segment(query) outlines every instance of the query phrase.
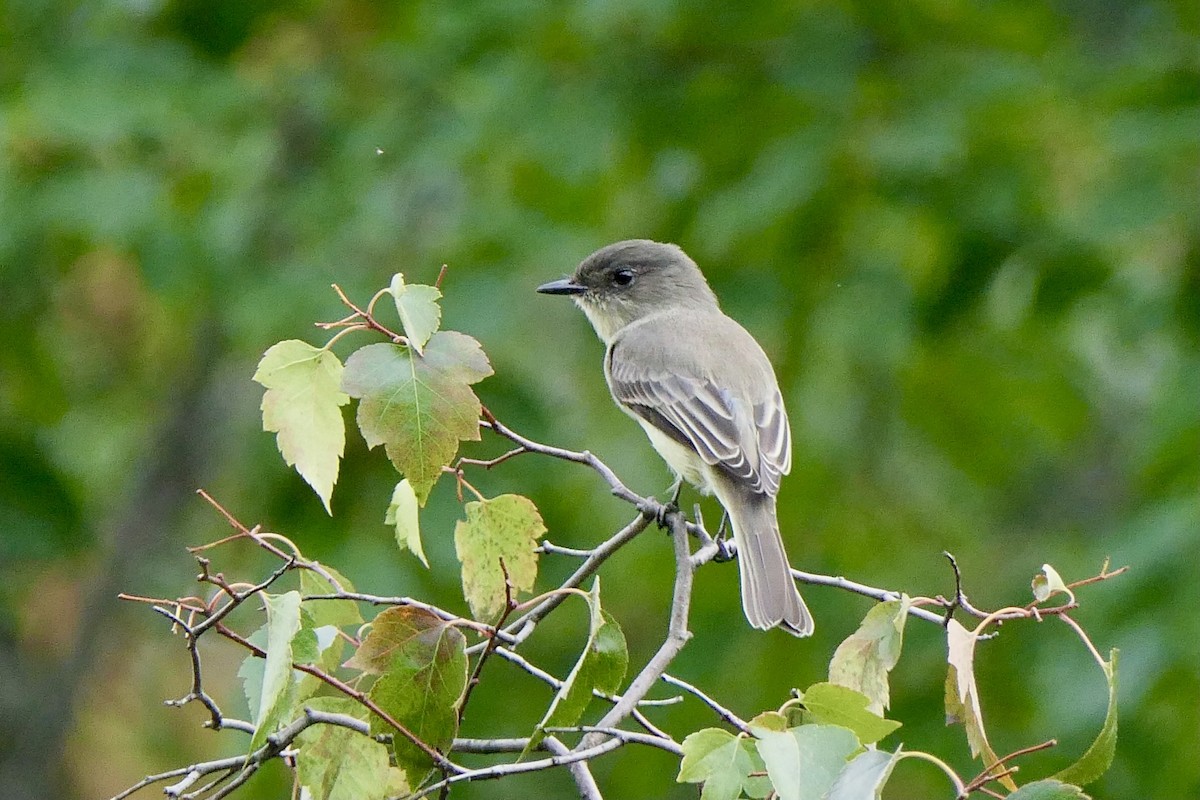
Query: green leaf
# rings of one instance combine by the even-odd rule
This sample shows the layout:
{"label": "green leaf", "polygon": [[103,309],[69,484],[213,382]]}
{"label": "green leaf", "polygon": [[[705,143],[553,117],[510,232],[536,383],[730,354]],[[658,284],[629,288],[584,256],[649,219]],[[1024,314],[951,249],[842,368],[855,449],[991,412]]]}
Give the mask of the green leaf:
{"label": "green leaf", "polygon": [[349,357],[342,380],[343,391],[360,400],[356,420],[369,448],[382,444],[396,469],[408,479],[422,506],[443,468],[453,460],[461,440],[478,440],[481,404],[470,386],[493,373],[477,341],[455,331],[441,331],[432,336],[426,345],[423,356],[401,345],[382,343],[361,348]]}
{"label": "green leaf", "polygon": [[388,291],[393,297],[397,311],[409,342],[418,354],[422,354],[426,344],[439,327],[441,315],[441,309],[438,301],[442,296],[440,290],[432,286],[418,284],[406,285],[402,273],[396,273],[393,277]]}
{"label": "green leaf", "polygon": [[904,629],[910,605],[910,599],[905,595],[898,600],[879,603],[869,610],[856,632],[841,643],[834,654],[829,667],[829,681],[858,691],[869,699],[869,709],[880,716],[889,706],[888,674],[898,661],[902,646]]}
{"label": "green leaf", "polygon": [[1066,783],[1085,786],[1101,777],[1110,767],[1115,755],[1118,722],[1117,699],[1118,650],[1114,649],[1110,651],[1110,660],[1104,663],[1103,668],[1108,685],[1109,697],[1105,721],[1100,732],[1089,748],[1077,762],[1055,775],[1055,778]]}
{"label": "green leaf", "polygon": [[[342,627],[362,625],[363,620],[355,600],[313,600],[305,602],[304,608],[311,616],[313,628],[328,626]],[[337,590],[332,583],[313,570],[300,570],[300,590],[305,597],[317,595],[336,594]],[[354,592],[353,585],[332,568],[321,565],[323,569],[335,578],[344,592]]]}
{"label": "green leaf", "polygon": [[774,710],[762,712],[749,721],[749,727],[757,727],[776,732],[783,732],[787,730],[789,726],[787,718],[784,714]]}
{"label": "green leaf", "polygon": [[267,349],[252,379],[266,388],[261,405],[264,430],[277,433],[277,445],[286,463],[294,468],[321,498],[327,512],[331,513],[330,502],[345,444],[344,422],[339,408],[349,402],[349,396],[340,389],[344,368],[334,353],[297,340],[286,340]]}
{"label": "green leaf", "polygon": [[768,775],[780,800],[822,800],[846,765],[847,758],[862,747],[853,731],[839,726],[827,725],[802,725],[781,733],[758,728],[751,728],[757,739],[757,748],[765,764]]}
{"label": "green leaf", "polygon": [[546,728],[574,726],[578,723],[593,696],[593,690],[613,695],[620,689],[628,664],[628,652],[625,638],[618,624],[601,606],[599,593],[600,582],[598,576],[589,595],[590,620],[588,637],[580,657],[562,684],[525,750],[526,755],[540,743]]}
{"label": "green leaf", "polygon": [[1034,598],[1038,602],[1044,601],[1054,594],[1064,594],[1068,596],[1070,602],[1074,602],[1074,594],[1067,586],[1057,571],[1050,564],[1044,564],[1041,571],[1031,580],[1031,587]]}
{"label": "green leaf", "polygon": [[849,688],[830,683],[817,683],[804,691],[801,698],[804,708],[804,722],[811,724],[838,725],[852,730],[863,745],[874,743],[893,732],[901,726],[901,722],[885,719],[867,709],[869,699],[861,693]]}
{"label": "green leaf", "polygon": [[420,535],[418,513],[419,504],[415,493],[408,479],[403,479],[395,487],[388,507],[385,513],[384,523],[394,527],[397,543],[401,550],[408,550],[414,553],[427,569],[429,565],[424,553]]}
{"label": "green leaf", "polygon": [[456,554],[462,564],[462,579],[464,595],[476,620],[487,621],[496,619],[505,606],[505,569],[514,591],[530,591],[533,587],[537,572],[538,555],[535,549],[538,539],[547,531],[533,501],[520,495],[506,494],[492,499],[467,503],[465,509],[466,519],[458,522],[455,529]]}
{"label": "green leaf", "polygon": [[1051,779],[1046,779],[1027,784],[1014,793],[1009,795],[1007,800],[1091,800],[1079,787]]}
{"label": "green leaf", "polygon": [[[388,794],[389,757],[387,747],[356,731],[335,725],[321,724],[307,728],[297,739],[296,772],[298,782],[307,790],[312,800],[383,800]],[[346,714],[357,717],[363,706],[347,698],[325,696],[306,703],[309,708],[330,713]]]}
{"label": "green leaf", "polygon": [[[239,668],[237,675],[241,680],[249,716],[256,716],[261,702],[263,681],[265,672],[265,660],[259,656],[251,654],[246,656]],[[261,649],[265,650],[267,642],[267,626],[263,625],[247,638],[248,641]]]}
{"label": "green leaf", "polygon": [[[332,673],[341,664],[345,641],[338,633],[338,628],[329,625],[311,628],[306,608],[302,607],[302,628],[293,641],[293,659],[295,664],[312,664],[327,673]],[[317,693],[326,684],[317,677],[297,670],[295,674],[295,702],[300,705]],[[302,641],[307,643],[302,653],[299,645]]]}
{"label": "green leaf", "polygon": [[294,692],[292,642],[301,627],[300,612],[301,597],[299,592],[292,591],[281,595],[262,594],[266,608],[267,620],[267,632],[266,653],[262,688],[255,720],[255,731],[250,744],[250,752],[261,747],[267,736],[289,719],[293,709]]}
{"label": "green leaf", "polygon": [[[981,757],[985,767],[991,767],[997,763],[998,757],[988,742],[984,728],[973,667],[974,650],[977,639],[973,633],[953,619],[947,624],[948,668],[945,689],[947,724],[957,722],[963,724],[973,758]],[[1009,791],[1016,791],[1016,786],[1010,777],[1005,776],[998,779]]]}
{"label": "green leaf", "polygon": [[687,736],[682,743],[683,755],[676,781],[680,783],[703,783],[701,800],[738,800],[755,779],[751,777],[754,772],[761,772],[764,768],[749,739],[735,736],[724,730],[711,728],[698,731]]}
{"label": "green leaf", "polygon": [[[386,609],[376,619],[367,638],[348,664],[368,672],[383,672],[369,692],[372,700],[427,745],[443,752],[451,746],[458,727],[457,707],[466,685],[467,667],[464,637],[455,627],[428,611],[410,606]],[[393,749],[397,762],[411,785],[418,785],[434,767],[431,758],[381,718],[372,716],[371,733],[393,733]]]}
{"label": "green leaf", "polygon": [[849,762],[833,783],[825,800],[880,800],[883,789],[900,755],[899,749],[894,753],[872,749],[861,753]]}

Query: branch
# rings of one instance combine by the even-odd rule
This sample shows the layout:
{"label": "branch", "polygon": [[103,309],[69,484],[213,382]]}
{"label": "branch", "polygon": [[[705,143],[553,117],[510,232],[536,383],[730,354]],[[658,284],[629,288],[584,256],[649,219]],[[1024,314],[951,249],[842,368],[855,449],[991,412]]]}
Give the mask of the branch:
{"label": "branch", "polygon": [[[464,768],[452,762],[441,753],[418,737],[402,724],[375,703],[369,696],[337,678],[309,664],[293,663],[293,669],[309,674],[353,699],[377,715],[429,757],[438,768],[448,772],[459,773],[463,772]],[[218,624],[217,630],[222,635],[246,648],[256,657],[265,658],[266,652],[223,624]]]}
{"label": "branch", "polygon": [[286,750],[303,731],[314,724],[330,724],[348,728],[369,736],[369,727],[366,723],[349,716],[318,711],[305,707],[302,715],[291,724],[270,736],[262,747],[248,754],[198,763],[149,776],[111,798],[111,800],[121,800],[148,786],[174,778],[181,778],[178,782],[165,788],[164,792],[168,797],[177,798],[183,796],[184,792],[205,776],[217,773],[227,773],[221,780],[238,770],[238,776],[215,797],[224,797],[246,781],[264,763]]}
{"label": "branch", "polygon": [[462,782],[498,779],[513,775],[539,771],[589,760],[617,749],[627,743],[638,741],[641,736],[630,732],[617,732],[621,735],[612,735],[600,744],[583,750],[574,750],[564,755],[555,755],[549,758],[533,761],[500,764],[473,770],[467,770],[439,781],[411,795],[404,796],[403,800],[418,800],[451,785]]}
{"label": "branch", "polygon": [[743,733],[750,733],[748,723],[728,709],[690,683],[664,672],[660,677],[662,681],[692,694],[702,701],[718,714],[725,721]]}
{"label": "branch", "polygon": [[[586,761],[574,761],[566,765],[571,773],[582,800],[603,800],[603,797]],[[557,738],[549,735],[544,737],[542,744],[544,749],[556,756],[563,757],[569,756],[571,750]]]}
{"label": "branch", "polygon": [[[635,709],[639,701],[643,699],[692,636],[688,628],[688,622],[694,570],[690,557],[687,529],[682,515],[676,510],[668,515],[673,539],[676,564],[676,572],[669,624],[666,638],[655,654],[630,684],[620,701],[601,718],[595,727],[602,728],[616,728]],[[602,735],[590,734],[580,743],[580,748],[592,747]]]}

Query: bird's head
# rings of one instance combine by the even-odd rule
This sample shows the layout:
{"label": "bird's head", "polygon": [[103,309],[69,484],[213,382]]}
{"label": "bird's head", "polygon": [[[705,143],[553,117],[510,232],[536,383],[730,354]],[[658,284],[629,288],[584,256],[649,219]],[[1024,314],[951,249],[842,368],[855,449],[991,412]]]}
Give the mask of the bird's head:
{"label": "bird's head", "polygon": [[601,248],[583,260],[570,278],[550,282],[538,287],[537,292],[571,296],[588,317],[601,339],[607,342],[623,327],[642,318],[667,309],[680,308],[712,309],[717,307],[717,300],[695,262],[677,246],[648,240],[626,240]]}

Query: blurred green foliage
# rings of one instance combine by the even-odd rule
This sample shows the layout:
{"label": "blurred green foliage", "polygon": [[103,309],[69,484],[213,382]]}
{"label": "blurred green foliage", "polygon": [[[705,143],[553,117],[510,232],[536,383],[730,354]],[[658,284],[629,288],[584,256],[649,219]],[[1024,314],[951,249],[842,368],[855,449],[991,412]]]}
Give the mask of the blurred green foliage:
{"label": "blurred green foliage", "polygon": [[[224,535],[223,522],[189,494],[203,485],[243,520],[286,533],[369,591],[406,593],[463,609],[450,533],[461,510],[449,485],[436,488],[422,519],[432,572],[396,552],[382,520],[394,476],[382,456],[352,440],[331,519],[259,429],[258,391],[248,380],[262,351],[281,338],[323,339],[310,323],[342,316],[329,282],[364,300],[397,270],[428,283],[447,262],[445,324],[480,339],[498,373],[477,389],[499,418],[534,438],[597,452],[640,492],[663,491],[669,479],[637,428],[611,406],[600,373],[601,349],[580,315],[531,291],[607,241],[640,236],[677,241],[701,263],[728,311],[758,336],[776,363],[792,418],[796,457],[780,510],[796,565],[924,595],[953,591],[942,550],[957,554],[971,599],[989,607],[1027,601],[1027,580],[1047,561],[1070,580],[1094,573],[1107,555],[1131,574],[1082,592],[1079,618],[1102,648],[1122,648],[1121,735],[1114,769],[1090,791],[1097,797],[1191,798],[1200,793],[1200,565],[1200,7],[1189,0],[765,3],[493,0],[451,3],[12,0],[0,9],[0,625],[0,738],[17,743],[0,765],[10,796],[104,797],[145,774],[245,745],[201,730],[193,713],[164,711],[156,701],[187,689],[185,651],[145,609],[116,608],[115,591],[186,594],[193,566],[181,548]],[[1063,766],[1086,747],[1105,713],[1103,681],[1064,625],[1013,625],[979,652],[980,686],[993,744],[1001,753],[1054,736],[1062,744],[1027,761],[1025,778]],[[818,636],[805,642],[749,631],[737,611],[735,569],[701,572],[691,644],[674,670],[748,716],[821,677],[836,643],[852,631],[868,604],[833,590],[808,589]],[[519,490],[539,503],[555,543],[586,546],[629,515],[582,469],[526,459],[478,478],[488,495]],[[942,729],[940,631],[913,622],[891,692],[905,745],[935,751],[973,775],[961,731]],[[606,605],[625,627],[634,660],[660,641],[668,602],[669,548],[650,533],[615,558]],[[550,699],[526,677],[493,663],[508,691],[480,689],[466,735],[528,733]],[[613,797],[694,797],[673,783],[675,759],[630,748],[596,764]],[[565,671],[581,644],[582,613],[541,633],[539,664]],[[471,798],[570,790],[565,774],[455,791]],[[892,797],[948,795],[941,777],[905,766],[892,781]],[[213,690],[236,705],[236,653],[212,652]],[[714,721],[689,702],[662,710],[662,725],[686,732]],[[243,797],[280,797],[286,774],[261,775]],[[263,563],[233,550],[224,556],[254,578]],[[543,570],[561,575],[572,565],[546,557]]]}

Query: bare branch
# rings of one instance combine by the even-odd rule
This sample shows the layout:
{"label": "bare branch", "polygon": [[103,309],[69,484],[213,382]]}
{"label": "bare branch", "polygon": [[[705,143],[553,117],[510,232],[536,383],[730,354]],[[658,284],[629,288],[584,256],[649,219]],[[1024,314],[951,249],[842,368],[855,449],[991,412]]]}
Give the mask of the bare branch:
{"label": "bare branch", "polygon": [[[586,761],[575,761],[569,763],[567,767],[573,777],[582,800],[603,800],[603,797]],[[545,736],[542,743],[544,749],[556,756],[563,757],[570,755],[570,749],[554,736]]]}
{"label": "bare branch", "polygon": [[717,713],[720,717],[743,733],[750,733],[748,723],[728,709],[690,683],[664,672],[659,678],[664,682],[688,692],[695,696]]}
{"label": "bare branch", "polygon": [[[676,564],[676,572],[669,625],[666,638],[655,654],[632,681],[619,702],[603,716],[597,724],[597,728],[616,728],[635,709],[639,701],[643,699],[691,637],[688,624],[694,568],[691,562],[686,525],[680,513],[676,511],[668,515],[673,540]],[[593,746],[599,735],[589,733],[579,747],[584,749]]]}

